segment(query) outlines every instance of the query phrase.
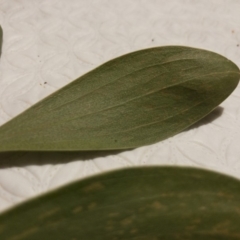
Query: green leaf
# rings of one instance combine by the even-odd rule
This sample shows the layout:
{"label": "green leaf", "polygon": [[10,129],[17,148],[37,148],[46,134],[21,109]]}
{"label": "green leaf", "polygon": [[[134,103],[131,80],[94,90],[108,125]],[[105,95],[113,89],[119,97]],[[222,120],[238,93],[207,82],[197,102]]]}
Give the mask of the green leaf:
{"label": "green leaf", "polygon": [[1,57],[2,48],[3,34],[3,32],[1,26],[0,27],[0,55]]}
{"label": "green leaf", "polygon": [[208,171],[190,168],[170,167],[146,167],[142,168],[132,168],[99,175],[76,182],[18,206],[0,215],[0,240],[72,240],[76,239],[87,240],[116,240],[120,239],[151,240],[210,240],[221,240],[240,239],[240,182],[230,177]]}
{"label": "green leaf", "polygon": [[187,47],[169,46],[142,50],[125,55],[106,63],[76,80],[38,103],[0,128],[0,151],[13,151],[17,150],[36,151],[63,151],[125,149],[133,148],[154,143],[179,133],[206,115],[230,95],[239,82],[239,69],[235,64],[218,54],[207,51]]}

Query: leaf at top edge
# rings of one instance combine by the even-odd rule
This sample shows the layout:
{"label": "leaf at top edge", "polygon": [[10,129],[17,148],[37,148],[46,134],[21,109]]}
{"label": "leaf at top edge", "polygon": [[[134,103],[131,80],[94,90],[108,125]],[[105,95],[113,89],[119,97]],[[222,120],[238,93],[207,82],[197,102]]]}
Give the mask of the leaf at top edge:
{"label": "leaf at top edge", "polygon": [[0,215],[0,240],[73,240],[77,239],[86,240],[171,240],[235,240],[240,239],[240,182],[230,177],[209,171],[191,168],[173,167],[145,167],[125,169],[91,177],[71,184],[24,203]]}
{"label": "leaf at top edge", "polygon": [[236,65],[224,57],[212,52],[186,47],[174,46],[147,49],[131,53],[107,62],[94,70],[84,75],[48,97],[33,106],[0,128],[0,151],[63,151],[129,149],[151,144],[177,134],[205,116],[230,95],[239,82],[239,70]]}

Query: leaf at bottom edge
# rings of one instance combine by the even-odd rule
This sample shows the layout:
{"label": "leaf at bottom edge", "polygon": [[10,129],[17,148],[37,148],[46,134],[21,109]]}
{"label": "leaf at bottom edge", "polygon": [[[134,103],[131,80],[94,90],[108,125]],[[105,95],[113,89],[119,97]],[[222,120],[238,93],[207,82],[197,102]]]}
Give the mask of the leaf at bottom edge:
{"label": "leaf at bottom edge", "polygon": [[141,168],[132,168],[120,170],[98,175],[75,182],[22,204],[0,215],[0,240],[51,240],[55,239],[62,240],[116,240],[120,239],[149,240],[166,240],[188,239],[207,240],[218,239],[223,240],[240,239],[240,182],[233,178],[220,174],[200,169],[177,167],[145,167]]}

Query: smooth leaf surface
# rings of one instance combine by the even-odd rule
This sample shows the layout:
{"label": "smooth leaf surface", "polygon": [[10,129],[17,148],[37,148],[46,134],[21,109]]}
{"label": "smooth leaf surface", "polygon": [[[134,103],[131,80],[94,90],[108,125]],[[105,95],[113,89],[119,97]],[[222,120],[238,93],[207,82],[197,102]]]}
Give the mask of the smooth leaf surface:
{"label": "smooth leaf surface", "polygon": [[205,116],[230,95],[239,82],[239,69],[235,64],[218,54],[203,50],[177,46],[170,46],[143,50],[131,53],[108,62],[83,76],[41,101],[0,128],[0,151],[62,151],[128,149],[150,144],[163,140],[180,132]]}
{"label": "smooth leaf surface", "polygon": [[240,182],[227,176],[199,169],[174,167],[146,167],[126,169],[95,176],[71,184],[23,204],[0,215],[0,240],[73,240],[77,239],[86,240],[125,240],[129,239],[140,240],[201,240],[221,240],[240,239]]}

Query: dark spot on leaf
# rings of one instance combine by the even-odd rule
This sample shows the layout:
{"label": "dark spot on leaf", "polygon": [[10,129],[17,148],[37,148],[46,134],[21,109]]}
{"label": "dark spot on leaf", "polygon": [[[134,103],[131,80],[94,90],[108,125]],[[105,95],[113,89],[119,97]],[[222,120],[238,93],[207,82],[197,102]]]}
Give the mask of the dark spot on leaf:
{"label": "dark spot on leaf", "polygon": [[155,39],[152,39],[152,43],[154,40]]}
{"label": "dark spot on leaf", "polygon": [[44,82],[44,84],[47,84],[47,82]]}
{"label": "dark spot on leaf", "polygon": [[235,33],[234,29],[233,31],[232,29],[232,33]]}
{"label": "dark spot on leaf", "polygon": [[118,140],[114,140],[116,144],[117,141]]}
{"label": "dark spot on leaf", "polygon": [[237,44],[237,47],[239,47],[239,44]]}

